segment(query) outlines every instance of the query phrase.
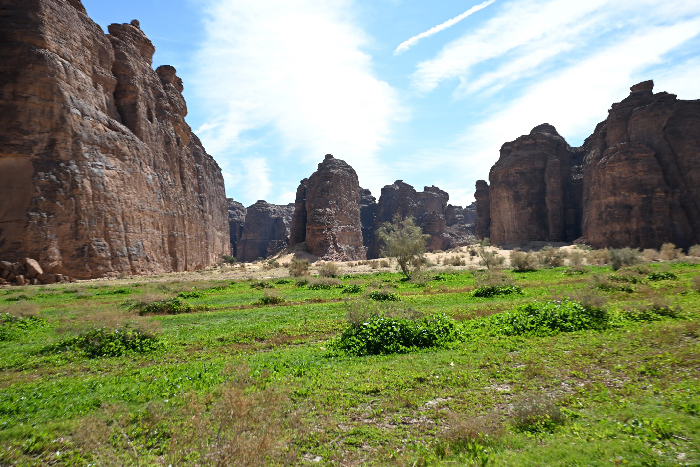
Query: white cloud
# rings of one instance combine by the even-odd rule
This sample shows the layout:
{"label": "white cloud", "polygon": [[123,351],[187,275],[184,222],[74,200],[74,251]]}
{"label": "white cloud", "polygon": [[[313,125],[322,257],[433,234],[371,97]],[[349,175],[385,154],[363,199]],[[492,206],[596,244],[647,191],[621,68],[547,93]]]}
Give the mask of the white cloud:
{"label": "white cloud", "polygon": [[[254,144],[269,144],[273,140],[281,146],[279,158],[292,153],[296,163],[307,164],[312,171],[325,153],[331,153],[353,165],[364,184],[377,179],[383,173],[376,154],[391,136],[392,123],[403,113],[396,92],[390,85],[374,76],[371,57],[363,51],[369,40],[351,17],[352,0],[209,0],[205,9],[209,18],[205,23],[206,38],[198,55],[199,76],[194,84],[196,93],[209,109],[210,119],[199,131],[206,148],[218,159],[231,156]],[[274,164],[273,171],[280,171],[279,164]]]}
{"label": "white cloud", "polygon": [[410,38],[399,45],[394,52],[394,55],[398,55],[406,51],[420,40],[431,36],[458,23],[464,19],[494,3],[497,0],[488,0],[471,8],[465,12],[426,31]]}

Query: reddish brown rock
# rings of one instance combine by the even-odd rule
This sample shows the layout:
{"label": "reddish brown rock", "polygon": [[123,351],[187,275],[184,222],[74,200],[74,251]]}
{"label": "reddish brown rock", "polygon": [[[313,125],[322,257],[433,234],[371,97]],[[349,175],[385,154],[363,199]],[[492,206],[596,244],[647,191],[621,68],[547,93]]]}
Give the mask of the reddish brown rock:
{"label": "reddish brown rock", "polygon": [[570,147],[550,124],[536,126],[530,133],[502,146],[500,158],[490,171],[490,238],[492,243],[500,245],[540,240],[551,241],[571,241],[580,236],[580,228],[575,224],[581,214],[576,212],[577,204],[572,201],[581,195],[570,192],[574,186],[571,182],[572,166],[581,166],[582,155]]}
{"label": "reddish brown rock", "polygon": [[282,206],[270,204],[263,200],[259,201],[247,208],[245,221],[237,249],[237,260],[247,262],[251,262],[282,250],[289,245],[289,235],[294,205],[292,204]]}
{"label": "reddish brown rock", "polygon": [[292,230],[295,243],[299,243],[301,227],[305,227],[304,239],[310,252],[326,260],[341,261],[366,259],[366,251],[363,245],[360,204],[361,200],[360,188],[357,175],[353,168],[345,162],[328,154],[308,180],[302,181],[298,191]]}
{"label": "reddish brown rock", "polygon": [[371,195],[370,190],[361,188],[361,199],[360,204],[363,244],[365,248],[369,249],[374,236],[375,222],[377,207],[377,202],[375,197]]}
{"label": "reddish brown rock", "polygon": [[42,268],[37,261],[31,258],[24,258],[24,269],[26,272],[26,277],[30,279],[39,276],[43,275],[44,273]]}
{"label": "reddish brown rock", "polygon": [[306,227],[307,219],[306,198],[308,178],[301,181],[296,193],[294,212],[292,220],[290,239],[290,244],[293,245],[304,243],[306,240]]}
{"label": "reddish brown rock", "polygon": [[490,192],[488,183],[483,180],[478,180],[476,183],[475,200],[477,217],[476,226],[476,234],[479,239],[490,237],[491,212],[490,209]]}
{"label": "reddish brown rock", "polygon": [[700,242],[700,101],[679,101],[674,95],[663,92],[654,94],[652,80],[632,86],[630,95],[621,102],[613,105],[606,120],[598,125],[594,133],[585,143],[583,237],[593,246],[657,248],[667,241],[686,248]]}
{"label": "reddish brown rock", "polygon": [[79,0],[0,0],[0,200],[0,258],[16,261],[28,256],[37,260],[48,270],[59,265],[72,275],[85,278],[123,272],[140,273],[194,270],[215,263],[230,250],[223,180],[217,163],[207,154],[184,120],[187,110],[182,94],[182,84],[172,67],[161,67],[155,72],[151,66],[154,47],[136,23],[110,26],[109,36],[87,16]]}
{"label": "reddish brown rock", "polygon": [[[430,235],[427,245],[429,250],[445,249],[449,244],[449,239],[444,235],[446,225],[445,212],[449,195],[435,186],[425,187],[423,192],[418,192],[410,185],[405,183],[401,180],[397,180],[394,184],[383,187],[381,191],[381,195],[377,205],[374,230],[378,229],[382,224],[393,221],[395,215],[401,218],[413,217],[417,225],[421,227],[425,233]],[[376,236],[371,243],[368,257],[375,258],[379,257],[381,247]]]}
{"label": "reddish brown rock", "polygon": [[235,257],[237,256],[238,244],[241,238],[246,216],[246,208],[240,203],[230,198],[227,197],[229,230],[230,234],[231,251],[231,255]]}

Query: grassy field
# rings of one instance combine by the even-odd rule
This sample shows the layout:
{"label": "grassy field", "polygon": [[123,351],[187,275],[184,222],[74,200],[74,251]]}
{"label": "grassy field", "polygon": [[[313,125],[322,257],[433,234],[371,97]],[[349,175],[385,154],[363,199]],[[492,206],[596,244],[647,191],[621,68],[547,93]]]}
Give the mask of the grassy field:
{"label": "grassy field", "polygon": [[[167,276],[156,282],[142,279],[0,289],[0,465],[632,465],[645,466],[700,465],[700,265],[681,262],[658,262],[614,271],[607,266],[559,267],[527,272],[489,272],[432,268],[407,282],[399,274],[384,272],[327,279],[222,280],[214,273],[188,279]],[[342,337],[375,325],[369,336],[394,342],[402,332],[434,332],[443,334],[424,348],[409,343],[393,354],[380,341],[377,354],[359,356],[344,349]]]}

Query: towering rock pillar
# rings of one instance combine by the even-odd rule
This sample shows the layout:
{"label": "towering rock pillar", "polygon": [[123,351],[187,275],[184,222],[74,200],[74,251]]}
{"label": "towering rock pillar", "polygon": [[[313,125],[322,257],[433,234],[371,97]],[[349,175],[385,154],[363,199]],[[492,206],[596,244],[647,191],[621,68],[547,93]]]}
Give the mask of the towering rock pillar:
{"label": "towering rock pillar", "polygon": [[477,220],[476,221],[476,234],[479,239],[490,237],[491,212],[490,209],[490,192],[488,183],[483,180],[478,180],[476,183],[475,199]]}

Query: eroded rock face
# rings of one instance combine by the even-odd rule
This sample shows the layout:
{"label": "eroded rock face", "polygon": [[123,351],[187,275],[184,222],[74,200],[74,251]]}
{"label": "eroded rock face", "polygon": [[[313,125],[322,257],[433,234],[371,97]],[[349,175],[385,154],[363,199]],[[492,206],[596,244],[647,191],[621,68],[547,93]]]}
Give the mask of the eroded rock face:
{"label": "eroded rock face", "polygon": [[606,120],[598,125],[594,133],[585,143],[583,237],[593,246],[656,248],[668,241],[684,248],[700,242],[700,101],[682,101],[665,92],[654,94],[652,80],[632,86],[630,95],[621,102],[613,105]]}
{"label": "eroded rock face", "polygon": [[152,70],[153,45],[135,23],[110,26],[108,36],[88,17],[79,0],[0,0],[0,197],[0,258],[16,261],[29,256],[48,269],[58,267],[75,277],[86,278],[126,272],[133,274],[193,270],[213,264],[230,251],[223,178],[216,162],[209,156],[184,120],[187,111],[180,82],[171,66]]}
{"label": "eroded rock face", "polygon": [[227,197],[229,230],[230,234],[231,252],[232,256],[237,257],[238,245],[241,239],[247,211],[245,207],[240,203],[230,198]]}
{"label": "eroded rock face", "polygon": [[297,190],[294,206],[294,210],[291,227],[290,240],[290,245],[302,244],[306,239],[306,225],[307,219],[306,202],[307,184],[309,179],[303,179],[300,184]]}
{"label": "eroded rock face", "polygon": [[366,259],[366,252],[363,242],[361,224],[361,193],[357,175],[353,168],[345,162],[328,154],[315,172],[301,183],[297,193],[293,226],[294,243],[300,243],[301,225],[306,226],[304,239],[311,253],[326,260],[341,261]]}
{"label": "eroded rock face", "polygon": [[237,257],[238,261],[250,262],[277,253],[289,245],[289,237],[294,204],[284,205],[274,205],[260,200],[247,208],[245,220],[237,250]]}
{"label": "eroded rock face", "polygon": [[476,183],[475,200],[477,217],[476,226],[476,234],[479,239],[490,237],[491,212],[490,209],[490,191],[488,183],[483,180],[478,180]]}
{"label": "eroded rock face", "polygon": [[[425,187],[423,192],[417,192],[411,185],[404,183],[401,179],[382,188],[380,198],[377,205],[374,230],[378,229],[382,224],[393,221],[394,216],[398,216],[402,219],[409,217],[413,217],[418,225],[422,228],[424,233],[431,235],[426,246],[430,250],[446,249],[449,245],[449,239],[444,235],[446,226],[445,213],[449,196],[446,192],[434,186],[430,187]],[[381,246],[379,241],[375,236],[372,241],[368,255],[371,259],[379,257]]]}
{"label": "eroded rock face", "polygon": [[369,249],[374,235],[375,221],[377,209],[377,202],[375,197],[371,195],[370,190],[361,188],[361,200],[360,204],[363,241],[365,248]]}

